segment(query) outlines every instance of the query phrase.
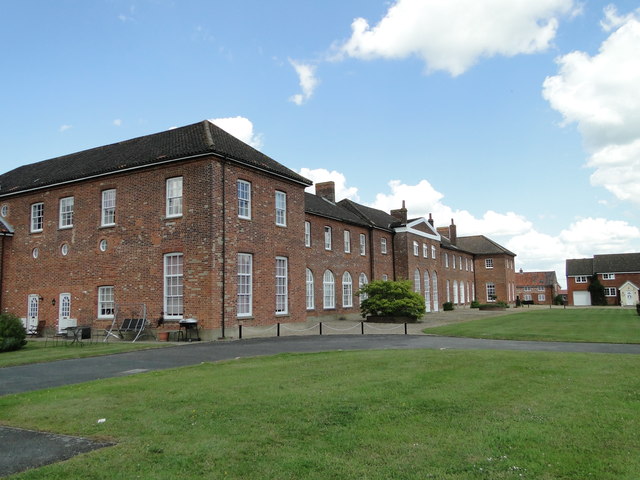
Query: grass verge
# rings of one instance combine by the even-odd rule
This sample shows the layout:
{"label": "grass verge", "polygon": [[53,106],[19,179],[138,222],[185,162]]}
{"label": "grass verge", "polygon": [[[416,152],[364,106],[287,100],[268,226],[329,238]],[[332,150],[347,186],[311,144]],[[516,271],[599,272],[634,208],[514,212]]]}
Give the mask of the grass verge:
{"label": "grass verge", "polygon": [[120,353],[135,350],[166,347],[171,344],[163,343],[103,342],[88,344],[81,347],[77,345],[72,346],[61,343],[56,346],[51,346],[50,342],[45,348],[45,341],[36,340],[29,340],[26,346],[19,350],[8,352],[2,352],[0,355],[0,368],[4,367],[46,362],[76,358],[81,358]]}
{"label": "grass verge", "polygon": [[610,308],[583,308],[523,310],[517,313],[475,320],[467,322],[424,329],[425,333],[451,336],[480,338],[544,341],[592,342],[615,343],[640,343],[640,318],[635,309]]}
{"label": "grass verge", "polygon": [[394,351],[339,352],[246,359],[131,376],[0,398],[0,422],[16,426],[114,441],[119,445],[18,475],[19,479],[176,479],[207,478],[252,479],[433,479],[451,480],[496,479],[636,479],[640,464],[640,377],[632,374],[640,365],[638,356],[507,352],[418,350]]}

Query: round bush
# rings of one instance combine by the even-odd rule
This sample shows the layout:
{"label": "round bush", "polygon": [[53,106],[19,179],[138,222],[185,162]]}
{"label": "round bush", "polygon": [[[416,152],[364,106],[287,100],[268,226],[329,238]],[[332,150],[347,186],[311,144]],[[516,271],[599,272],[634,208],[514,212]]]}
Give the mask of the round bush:
{"label": "round bush", "polygon": [[17,316],[8,313],[0,314],[0,352],[17,350],[26,345],[26,332],[21,321]]}

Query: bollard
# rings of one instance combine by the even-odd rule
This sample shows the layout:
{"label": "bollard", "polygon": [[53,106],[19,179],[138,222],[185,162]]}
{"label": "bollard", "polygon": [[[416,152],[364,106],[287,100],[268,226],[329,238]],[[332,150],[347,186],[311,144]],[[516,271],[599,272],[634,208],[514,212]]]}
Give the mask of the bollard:
{"label": "bollard", "polygon": [[319,322],[319,335],[322,335],[322,322]]}
{"label": "bollard", "polygon": [[364,322],[362,321],[360,322],[361,326],[361,334],[364,335]]}
{"label": "bollard", "polygon": [[239,335],[239,339],[242,339],[242,327],[241,323],[238,327]]}
{"label": "bollard", "polygon": [[405,321],[404,326],[404,334],[407,335],[407,324]]}
{"label": "bollard", "polygon": [[281,336],[280,335],[280,323],[277,323],[277,337]]}

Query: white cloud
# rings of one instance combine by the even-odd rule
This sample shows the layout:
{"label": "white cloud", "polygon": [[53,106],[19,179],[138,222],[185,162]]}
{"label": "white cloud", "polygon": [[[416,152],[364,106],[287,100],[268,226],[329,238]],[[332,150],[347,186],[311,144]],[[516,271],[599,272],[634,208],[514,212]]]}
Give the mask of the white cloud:
{"label": "white cloud", "polygon": [[210,122],[216,125],[232,135],[256,149],[260,149],[263,145],[263,138],[262,134],[255,134],[253,124],[249,119],[239,116],[233,117],[209,119]]}
{"label": "white cloud", "polygon": [[113,125],[117,127],[123,126],[122,125],[122,120],[120,119],[114,119],[113,121]]}
{"label": "white cloud", "polygon": [[639,9],[633,14],[619,16],[614,7],[606,7],[604,25],[607,30],[617,28],[601,45],[598,53],[593,56],[579,50],[558,58],[559,74],[545,79],[543,86],[543,95],[553,108],[562,114],[565,125],[575,123],[583,137],[586,148],[590,156],[586,165],[595,170],[591,177],[591,185],[604,187],[619,199],[640,203],[640,119],[640,30]]}
{"label": "white cloud", "polygon": [[338,59],[346,56],[363,59],[383,58],[388,59],[399,59],[414,55],[423,59],[429,71],[444,70],[454,76],[462,74],[480,59],[498,55],[509,56],[539,52],[549,48],[556,34],[560,17],[575,13],[580,7],[572,0],[446,0],[396,0],[379,23],[371,26],[365,18],[356,18],[351,25],[352,35],[346,42],[338,47]]}
{"label": "white cloud", "polygon": [[[337,202],[343,199],[349,199],[355,201],[359,201],[358,193],[358,189],[354,187],[346,187],[346,177],[341,173],[334,170],[330,171],[322,168],[318,169],[300,168],[299,174],[311,180],[315,183],[330,181],[335,182],[335,198]],[[307,190],[315,192],[315,186],[307,187]]]}
{"label": "white cloud", "polygon": [[[608,32],[612,30],[616,29],[634,18],[634,12],[626,15],[620,16],[615,5],[611,4],[604,8],[605,17],[600,23],[600,24],[604,31]],[[640,8],[635,11],[640,13]]]}
{"label": "white cloud", "polygon": [[514,235],[528,231],[532,224],[523,217],[512,212],[500,213],[491,210],[486,212],[482,218],[476,218],[469,211],[452,208],[442,202],[444,195],[436,190],[427,180],[422,180],[415,185],[406,185],[397,180],[393,180],[389,182],[390,193],[378,193],[375,200],[370,206],[389,212],[390,210],[400,208],[404,200],[410,217],[423,217],[428,218],[431,213],[436,226],[448,226],[452,218],[458,227],[458,235],[484,234],[490,236]]}
{"label": "white cloud", "polygon": [[64,124],[59,127],[59,132],[64,132],[71,129],[72,127],[73,126],[68,124]]}
{"label": "white cloud", "polygon": [[316,67],[313,65],[301,63],[291,59],[289,61],[294,68],[299,78],[299,83],[303,93],[293,95],[289,100],[300,106],[310,99],[314,92],[319,82],[315,75]]}

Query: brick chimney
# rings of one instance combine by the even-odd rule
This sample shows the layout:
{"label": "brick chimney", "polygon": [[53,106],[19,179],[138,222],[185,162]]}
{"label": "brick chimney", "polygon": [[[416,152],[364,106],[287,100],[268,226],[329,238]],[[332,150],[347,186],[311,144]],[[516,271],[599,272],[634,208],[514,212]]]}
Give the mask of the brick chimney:
{"label": "brick chimney", "polygon": [[433,221],[432,215],[433,214],[429,213],[429,217],[428,222],[433,228],[434,225],[434,219]]}
{"label": "brick chimney", "polygon": [[394,217],[400,221],[403,225],[407,223],[407,210],[405,206],[405,202],[403,199],[402,204],[402,208],[393,210],[390,211],[390,215]]}
{"label": "brick chimney", "polygon": [[335,203],[335,183],[332,181],[328,181],[326,182],[316,183],[315,186],[316,195],[320,197],[330,201],[330,202]]}
{"label": "brick chimney", "polygon": [[457,245],[457,228],[455,224],[453,219],[451,219],[451,224],[449,227],[449,239],[453,245]]}

